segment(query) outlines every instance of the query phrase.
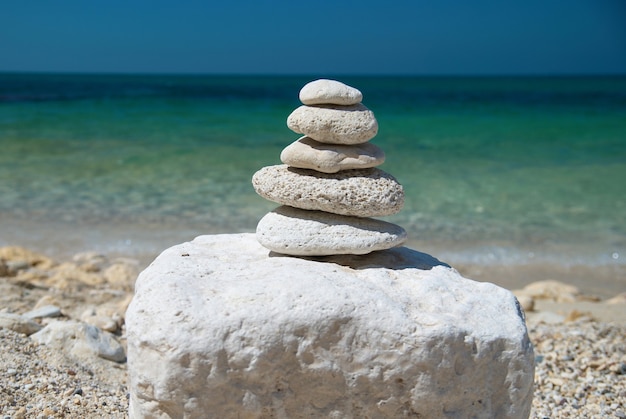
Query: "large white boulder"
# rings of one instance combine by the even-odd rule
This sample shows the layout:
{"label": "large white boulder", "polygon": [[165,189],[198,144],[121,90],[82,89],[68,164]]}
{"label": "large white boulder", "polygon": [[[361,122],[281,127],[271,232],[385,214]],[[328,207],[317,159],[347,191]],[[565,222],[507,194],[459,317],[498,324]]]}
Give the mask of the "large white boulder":
{"label": "large white boulder", "polygon": [[301,418],[308,417],[353,418],[442,417],[527,418],[531,405],[534,359],[521,309],[511,293],[492,284],[469,280],[430,256],[404,247],[358,256],[331,256],[312,259],[278,256],[259,245],[253,234],[203,236],[164,251],[137,279],[135,296],[127,311],[128,363],[130,378],[130,418]]}

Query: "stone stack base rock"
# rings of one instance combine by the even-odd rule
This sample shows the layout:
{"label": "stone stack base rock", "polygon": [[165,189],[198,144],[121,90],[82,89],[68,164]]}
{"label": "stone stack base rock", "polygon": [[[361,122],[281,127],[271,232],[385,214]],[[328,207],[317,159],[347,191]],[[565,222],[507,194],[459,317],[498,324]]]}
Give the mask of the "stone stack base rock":
{"label": "stone stack base rock", "polygon": [[299,97],[303,104],[288,116],[287,125],[293,131],[304,136],[285,148],[280,155],[283,165],[265,167],[254,174],[252,182],[256,192],[264,198],[293,209],[280,207],[263,218],[257,226],[257,238],[263,246],[275,252],[297,256],[313,256],[341,254],[362,254],[395,247],[405,242],[407,235],[402,227],[372,218],[391,215],[400,212],[404,203],[404,189],[393,176],[377,168],[385,159],[385,153],[370,141],[378,133],[378,123],[373,112],[361,103],[363,95],[359,90],[334,80],[321,79],[309,83],[302,88]]}
{"label": "stone stack base rock", "polygon": [[130,385],[130,418],[404,418],[528,418],[531,405],[534,364],[533,350],[526,332],[523,314],[513,294],[492,284],[470,281],[431,256],[403,247],[362,255],[325,256],[308,259],[268,254],[252,234],[205,236],[166,250],[138,277],[135,296],[126,315]]}

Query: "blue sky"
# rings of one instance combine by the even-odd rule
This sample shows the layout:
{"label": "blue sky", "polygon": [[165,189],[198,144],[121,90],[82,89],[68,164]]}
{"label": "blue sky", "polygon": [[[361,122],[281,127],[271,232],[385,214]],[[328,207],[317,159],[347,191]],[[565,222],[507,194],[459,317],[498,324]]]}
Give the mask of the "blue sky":
{"label": "blue sky", "polygon": [[301,1],[237,0],[218,2],[210,0],[108,0],[3,0],[0,9],[0,71],[110,72],[137,73],[350,74],[433,74],[437,75],[546,74],[626,74],[626,0],[481,0],[467,1],[433,0],[344,1],[338,0]]}

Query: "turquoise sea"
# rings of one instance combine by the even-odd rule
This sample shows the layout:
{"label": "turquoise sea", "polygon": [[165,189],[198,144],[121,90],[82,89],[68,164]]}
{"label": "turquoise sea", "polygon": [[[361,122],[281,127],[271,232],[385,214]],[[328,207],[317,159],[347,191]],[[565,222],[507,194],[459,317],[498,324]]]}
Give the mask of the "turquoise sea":
{"label": "turquoise sea", "polygon": [[[275,205],[256,196],[250,182],[251,175],[262,166],[278,164],[281,149],[300,137],[286,128],[286,118],[299,104],[298,89],[318,76],[208,76],[0,74],[0,245],[19,244],[54,253],[90,250],[149,256],[173,244],[202,234],[253,231],[259,219]],[[375,112],[381,129],[373,142],[385,150],[388,159],[381,168],[395,176],[405,187],[406,203],[402,213],[386,219],[407,228],[411,246],[433,254],[452,264],[549,264],[623,267],[626,260],[626,77],[335,77],[363,91],[363,103]]]}

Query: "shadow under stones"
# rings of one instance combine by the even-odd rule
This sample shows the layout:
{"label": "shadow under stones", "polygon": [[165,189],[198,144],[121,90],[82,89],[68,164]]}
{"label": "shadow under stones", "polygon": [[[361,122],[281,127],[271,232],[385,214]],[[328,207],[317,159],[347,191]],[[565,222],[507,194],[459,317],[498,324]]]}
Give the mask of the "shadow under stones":
{"label": "shadow under stones", "polygon": [[348,254],[344,255],[314,256],[295,256],[287,255],[271,251],[268,257],[295,257],[316,262],[329,263],[333,263],[354,269],[369,269],[382,268],[395,270],[408,269],[412,269],[429,270],[436,266],[450,267],[449,265],[428,254],[424,253],[405,247],[398,247],[390,249],[377,251],[362,255],[352,255]]}

